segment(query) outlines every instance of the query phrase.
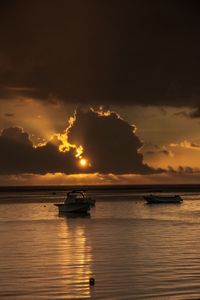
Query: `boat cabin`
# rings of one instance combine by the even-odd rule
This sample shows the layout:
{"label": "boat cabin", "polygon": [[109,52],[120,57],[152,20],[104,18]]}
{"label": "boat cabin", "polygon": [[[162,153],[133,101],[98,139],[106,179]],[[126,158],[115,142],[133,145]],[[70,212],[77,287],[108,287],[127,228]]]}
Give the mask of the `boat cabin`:
{"label": "boat cabin", "polygon": [[64,204],[77,203],[81,203],[85,202],[85,197],[83,193],[81,192],[70,192],[66,194],[68,195],[67,196],[64,202]]}

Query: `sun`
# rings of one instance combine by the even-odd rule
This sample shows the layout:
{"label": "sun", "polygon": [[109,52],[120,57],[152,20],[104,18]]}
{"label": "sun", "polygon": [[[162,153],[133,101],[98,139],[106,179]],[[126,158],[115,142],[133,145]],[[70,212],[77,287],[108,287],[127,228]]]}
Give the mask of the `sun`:
{"label": "sun", "polygon": [[87,160],[83,158],[82,159],[81,158],[79,162],[82,167],[86,167],[88,164]]}

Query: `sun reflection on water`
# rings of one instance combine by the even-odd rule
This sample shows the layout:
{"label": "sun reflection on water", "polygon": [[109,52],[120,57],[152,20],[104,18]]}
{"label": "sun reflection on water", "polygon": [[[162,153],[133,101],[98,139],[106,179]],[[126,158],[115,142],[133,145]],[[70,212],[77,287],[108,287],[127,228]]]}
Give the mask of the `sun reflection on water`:
{"label": "sun reflection on water", "polygon": [[59,259],[61,263],[62,267],[60,270],[62,274],[61,276],[63,279],[66,287],[66,291],[65,298],[86,298],[90,297],[90,292],[89,279],[92,273],[91,269],[92,257],[92,252],[91,245],[85,233],[85,227],[79,223],[76,224],[76,220],[73,219],[69,220],[66,218],[60,225],[59,237],[60,243]]}

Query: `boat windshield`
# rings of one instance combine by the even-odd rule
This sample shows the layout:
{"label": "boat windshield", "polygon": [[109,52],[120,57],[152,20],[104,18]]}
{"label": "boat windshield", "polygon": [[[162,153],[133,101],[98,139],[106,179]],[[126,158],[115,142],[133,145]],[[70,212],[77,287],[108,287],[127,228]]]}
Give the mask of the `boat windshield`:
{"label": "boat windshield", "polygon": [[67,197],[80,198],[84,198],[84,194],[80,192],[71,192],[67,194]]}
{"label": "boat windshield", "polygon": [[78,201],[82,201],[85,200],[85,197],[83,193],[81,192],[70,192],[66,194],[68,195],[67,196],[64,202],[65,204],[69,203],[73,203]]}

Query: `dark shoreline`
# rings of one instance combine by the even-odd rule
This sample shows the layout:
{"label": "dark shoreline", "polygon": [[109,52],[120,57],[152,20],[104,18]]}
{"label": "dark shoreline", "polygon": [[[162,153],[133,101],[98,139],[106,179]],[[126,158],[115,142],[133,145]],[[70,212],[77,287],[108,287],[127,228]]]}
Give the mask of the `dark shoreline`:
{"label": "dark shoreline", "polygon": [[0,193],[3,192],[30,192],[34,191],[36,192],[49,191],[54,192],[63,191],[67,191],[77,189],[92,191],[116,191],[120,192],[129,191],[140,193],[150,193],[175,192],[173,193],[182,192],[200,192],[200,184],[177,184],[171,185],[173,184],[159,185],[144,185],[140,184],[142,185],[81,185],[77,186],[73,185],[63,185],[57,186],[59,185],[39,186],[0,186]]}

